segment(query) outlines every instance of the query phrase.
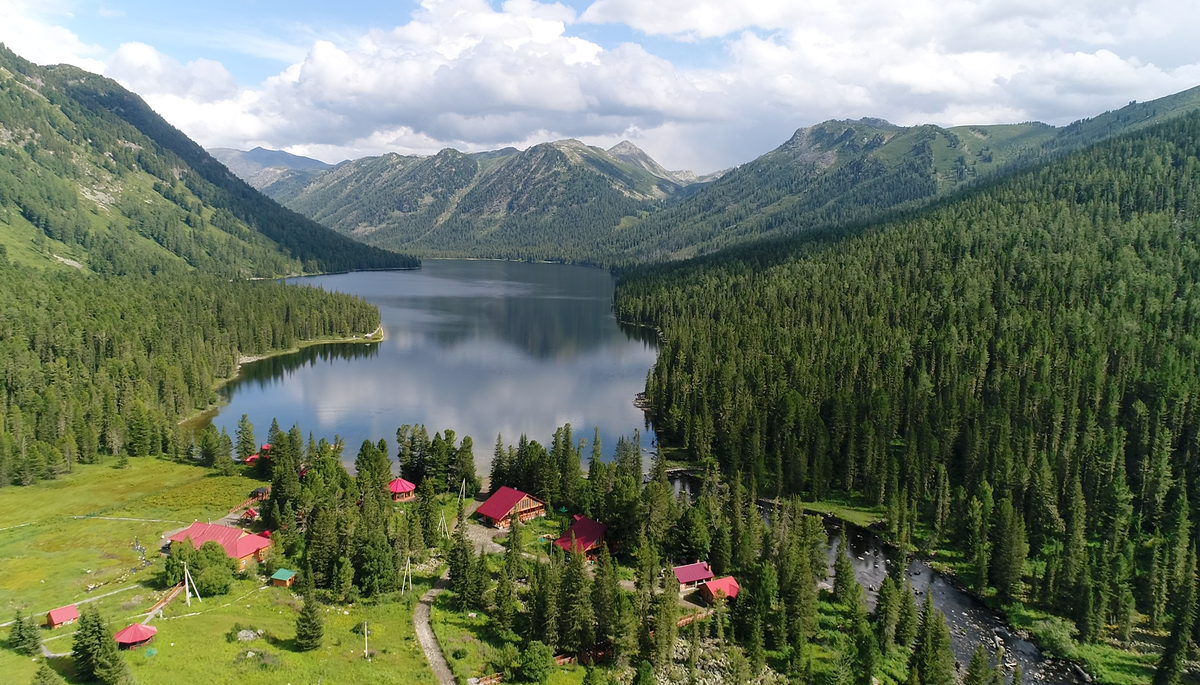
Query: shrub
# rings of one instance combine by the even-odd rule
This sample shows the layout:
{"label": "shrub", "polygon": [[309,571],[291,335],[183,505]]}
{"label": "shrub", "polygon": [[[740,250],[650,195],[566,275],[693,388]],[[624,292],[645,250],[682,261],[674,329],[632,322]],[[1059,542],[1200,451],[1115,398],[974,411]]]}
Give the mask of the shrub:
{"label": "shrub", "polygon": [[1029,630],[1042,650],[1058,657],[1070,657],[1074,652],[1075,643],[1073,638],[1077,629],[1073,624],[1061,618],[1052,616],[1036,621]]}
{"label": "shrub", "polygon": [[539,641],[534,640],[527,645],[521,657],[520,669],[522,677],[529,682],[544,684],[548,681],[554,667],[553,653],[550,647]]}

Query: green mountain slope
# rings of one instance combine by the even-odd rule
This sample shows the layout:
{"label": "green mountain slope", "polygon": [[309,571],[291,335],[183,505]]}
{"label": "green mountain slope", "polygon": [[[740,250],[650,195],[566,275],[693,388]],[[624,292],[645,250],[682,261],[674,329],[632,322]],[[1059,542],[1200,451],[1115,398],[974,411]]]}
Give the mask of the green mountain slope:
{"label": "green mountain slope", "polygon": [[[1151,630],[1168,624],[1164,593],[1178,578],[1171,569],[1186,562],[1194,535],[1196,475],[1200,466],[1200,112],[1193,112],[992,181],[924,209],[856,231],[830,231],[630,272],[617,286],[616,305],[620,318],[659,328],[663,342],[645,391],[660,444],[680,447],[697,460],[711,457],[761,495],[801,495],[807,502],[849,492],[886,511],[891,540],[928,549],[946,547],[963,554],[937,554],[966,582],[1026,623],[1048,611],[1065,616],[1089,648],[1078,656],[1089,659],[1119,649],[1144,613]],[[1071,655],[1074,641],[1067,637],[1057,649]]]}
{"label": "green mountain slope", "polygon": [[538,146],[522,153],[502,151],[486,159],[449,150],[429,158],[389,156],[344,164],[332,172],[287,171],[263,191],[295,210],[367,243],[432,256],[539,258],[613,265],[681,259],[755,241],[791,235],[814,229],[877,219],[894,210],[918,207],[1001,171],[1034,163],[1126,131],[1160,122],[1200,107],[1200,87],[1152,102],[1138,103],[1060,128],[1038,123],[941,128],[933,125],[902,127],[877,119],[830,121],[800,130],[779,148],[703,184],[689,183],[695,175],[668,171],[632,144],[622,143],[605,152],[570,141]]}
{"label": "green mountain slope", "polygon": [[47,264],[67,260],[102,273],[150,273],[195,270],[230,276],[267,276],[297,272],[416,266],[416,259],[358,244],[262,196],[157,115],[143,101],[114,82],[69,66],[38,67],[0,46],[0,242],[17,262]]}
{"label": "green mountain slope", "polygon": [[[286,206],[366,243],[431,256],[460,256],[589,261],[594,258],[595,227],[612,227],[654,210],[681,186],[678,182],[572,139],[538,145],[522,152],[512,149],[470,155],[449,149],[430,157],[383,156],[352,161],[326,172],[288,171],[261,190]],[[623,152],[645,154],[628,144]]]}

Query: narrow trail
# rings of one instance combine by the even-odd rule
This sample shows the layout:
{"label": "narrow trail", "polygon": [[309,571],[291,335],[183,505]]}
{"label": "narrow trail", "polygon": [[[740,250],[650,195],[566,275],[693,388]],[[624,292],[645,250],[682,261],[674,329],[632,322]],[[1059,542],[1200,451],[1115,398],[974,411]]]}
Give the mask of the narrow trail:
{"label": "narrow trail", "polygon": [[443,574],[421,598],[414,612],[414,625],[416,634],[422,649],[439,685],[456,685],[456,681],[445,659],[430,622],[431,609],[434,599],[448,587],[448,574]]}

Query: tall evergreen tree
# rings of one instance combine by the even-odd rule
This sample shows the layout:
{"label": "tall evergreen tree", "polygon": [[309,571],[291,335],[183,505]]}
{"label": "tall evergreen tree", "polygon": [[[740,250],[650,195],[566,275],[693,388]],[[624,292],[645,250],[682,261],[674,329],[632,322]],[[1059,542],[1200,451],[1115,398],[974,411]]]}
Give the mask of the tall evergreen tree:
{"label": "tall evergreen tree", "polygon": [[1184,665],[1191,640],[1191,635],[1196,613],[1195,579],[1196,567],[1196,555],[1194,547],[1185,568],[1185,582],[1178,586],[1173,598],[1174,620],[1166,647],[1155,670],[1152,685],[1179,685]]}
{"label": "tall evergreen tree", "polygon": [[323,639],[324,631],[323,619],[318,603],[310,597],[306,597],[303,605],[296,619],[295,629],[296,633],[295,642],[296,649],[301,652],[312,651],[320,647]]}

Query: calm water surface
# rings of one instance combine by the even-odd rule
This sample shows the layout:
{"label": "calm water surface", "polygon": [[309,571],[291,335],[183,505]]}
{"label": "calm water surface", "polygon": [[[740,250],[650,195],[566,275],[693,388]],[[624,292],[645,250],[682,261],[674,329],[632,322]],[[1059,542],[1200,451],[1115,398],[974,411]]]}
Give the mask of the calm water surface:
{"label": "calm water surface", "polygon": [[481,475],[485,474],[498,432],[511,445],[524,433],[548,446],[556,427],[570,422],[577,437],[592,438],[594,427],[599,427],[605,455],[611,455],[618,436],[646,430],[642,413],[632,404],[657,356],[653,334],[646,330],[619,326],[610,309],[614,280],[606,271],[576,266],[484,261],[429,261],[418,271],[368,272],[295,279],[290,281],[361,296],[379,307],[387,339],[377,344],[337,344],[311,347],[296,353],[247,364],[241,376],[221,391],[226,402],[212,422],[234,434],[239,416],[249,414],[261,443],[274,417],[285,430],[297,421],[305,432],[330,439],[336,434],[346,439],[346,459],[352,461],[363,439],[387,439],[394,457],[396,428],[402,424],[424,424],[430,434],[448,428],[472,437]]}

